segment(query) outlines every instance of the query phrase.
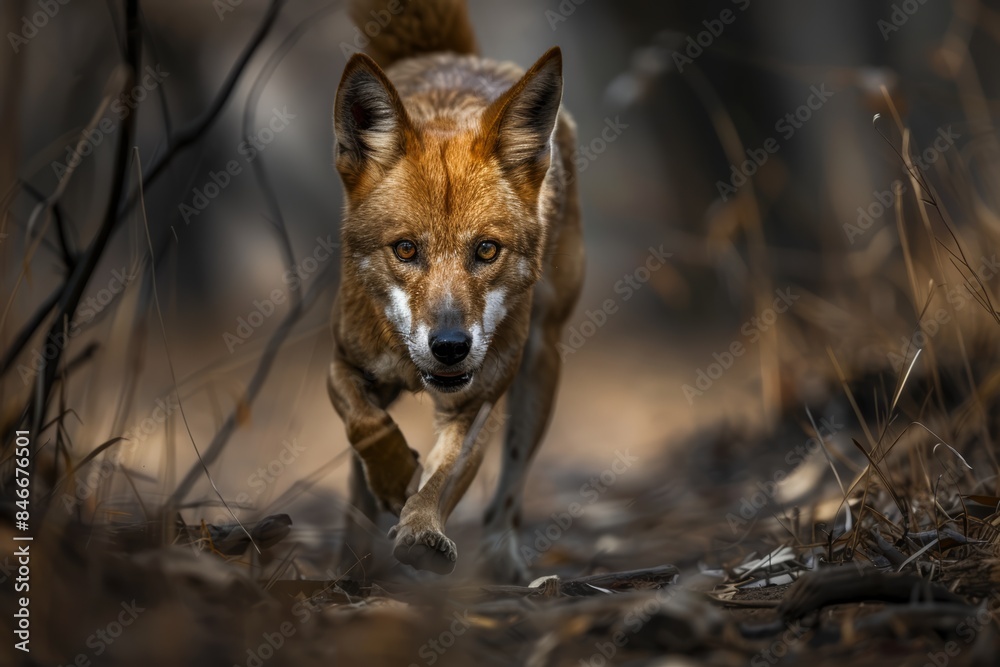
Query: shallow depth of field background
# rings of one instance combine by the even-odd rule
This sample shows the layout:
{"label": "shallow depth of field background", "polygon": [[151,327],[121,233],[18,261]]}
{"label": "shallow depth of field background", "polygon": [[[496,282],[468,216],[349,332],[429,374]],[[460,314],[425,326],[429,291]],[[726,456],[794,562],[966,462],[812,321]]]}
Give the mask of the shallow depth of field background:
{"label": "shallow depth of field background", "polygon": [[[883,382],[864,386],[866,407],[892,396],[895,354],[909,362],[920,316],[945,305],[943,281],[957,287],[967,275],[945,259],[946,280],[926,285],[941,268],[925,230],[899,155],[904,142],[893,114],[909,129],[909,152],[916,157],[947,136],[921,172],[950,207],[973,269],[992,261],[1000,222],[995,131],[1000,11],[993,2],[909,2],[910,14],[887,2],[699,2],[470,0],[482,55],[529,65],[554,43],[565,53],[565,106],[575,117],[586,166],[578,178],[589,258],[585,288],[566,340],[569,347],[555,415],[527,488],[526,521],[543,519],[553,494],[576,492],[561,481],[599,474],[627,450],[639,462],[626,472],[629,488],[689,486],[710,497],[717,476],[752,485],[737,440],[674,478],[662,462],[708,430],[763,433],[825,417],[847,422],[832,438],[846,443],[859,427],[843,400],[834,358],[848,379],[882,373]],[[346,437],[324,389],[331,344],[327,321],[340,267],[325,249],[337,240],[342,198],[332,156],[331,106],[355,33],[340,2],[289,0],[210,131],[186,148],[145,195],[145,217],[136,210],[123,219],[85,293],[99,304],[92,321],[69,343],[68,359],[89,351],[69,372],[61,399],[74,416],[63,421],[76,460],[109,439],[126,433],[132,440],[103,454],[116,465],[83,470],[77,488],[86,521],[128,523],[167,498],[197,463],[191,437],[203,450],[231,412],[240,424],[211,470],[216,486],[243,522],[281,511],[293,516],[293,538],[315,545],[336,543],[347,471]],[[53,162],[63,162],[90,120],[118,58],[119,3],[72,0],[15,53],[0,44],[0,186],[9,194],[0,243],[1,349],[65,276],[55,226],[51,223],[29,264],[24,264],[32,209],[58,185]],[[205,111],[269,6],[266,1],[247,0],[221,13],[209,0],[143,1],[144,65],[158,73],[137,108],[138,154],[145,168],[167,149],[167,135]],[[59,202],[73,246],[84,248],[104,215],[117,133],[113,128],[80,163]],[[263,352],[298,296],[319,294],[285,341],[259,396],[250,406],[239,402]],[[12,423],[31,396],[33,355],[45,353],[41,336],[33,338],[0,383],[3,424]],[[433,441],[430,400],[406,396],[392,409],[411,445],[426,454]],[[188,524],[232,520],[205,477],[199,474],[180,511]],[[452,523],[475,523],[496,479],[495,447]],[[718,183],[729,183],[734,166],[769,144],[773,149],[748,181],[723,200]],[[983,307],[967,297],[956,315],[971,344],[977,332],[994,326]],[[154,271],[166,338],[144,286],[151,274],[145,224],[154,243],[166,239]],[[652,248],[672,256],[635,291],[619,282],[645,263]],[[954,332],[942,326],[932,364],[963,358]],[[6,1],[3,32],[16,31],[37,3]],[[768,314],[777,290],[796,297],[788,312]],[[812,434],[801,428],[776,448],[779,456]],[[891,190],[897,179],[905,185],[898,223]],[[190,436],[174,401],[171,361]],[[901,245],[900,224],[921,240]],[[114,294],[118,271],[135,278]],[[244,127],[258,144],[251,161]],[[293,265],[301,271],[302,283],[286,279]],[[685,512],[663,499],[664,515]],[[827,473],[805,485],[833,485]],[[610,298],[613,314],[594,316]],[[950,239],[935,217],[934,236]],[[872,218],[859,228],[859,206]],[[800,113],[792,132],[783,118]],[[219,177],[233,161],[240,173]],[[923,298],[940,291],[928,311]],[[833,93],[819,105],[816,91]]]}
{"label": "shallow depth of field background", "polygon": [[[888,85],[921,147],[930,146],[939,128],[953,126],[961,138],[944,160],[975,159],[982,148],[958,105],[940,44],[948,30],[971,39],[972,54],[987,62],[996,49],[996,15],[982,6],[980,29],[972,31],[947,3],[929,3],[885,40],[877,21],[891,21],[891,3],[750,3],[697,3],[593,2],[470,3],[483,54],[528,65],[553,43],[565,50],[565,105],[578,120],[580,144],[596,148],[579,178],[590,265],[575,327],[612,298],[618,310],[567,359],[557,412],[534,474],[539,481],[552,466],[607,467],[617,447],[651,454],[678,442],[681,435],[724,418],[760,422],[776,410],[774,388],[761,377],[796,325],[795,310],[777,322],[778,336],[754,343],[740,329],[757,311],[751,288],[762,274],[778,288],[794,285],[814,293],[840,293],[867,252],[892,254],[894,219],[889,212],[851,245],[843,227],[903,173],[898,159],[872,126],[874,112],[887,113],[878,86]],[[145,199],[151,233],[171,227],[176,239],[156,270],[170,351],[195,439],[207,442],[238,396],[267,340],[289,308],[287,301],[231,353],[225,339],[274,289],[295,296],[284,276],[288,267],[240,131],[251,82],[284,36],[326,2],[290,2],[212,131],[184,152]],[[254,110],[252,138],[284,109],[283,129],[255,155],[272,181],[298,264],[313,254],[318,238],[337,240],[341,192],[331,161],[331,106],[348,46],[357,38],[342,8],[315,17],[267,81]],[[62,162],[91,117],[118,53],[106,3],[80,1],[67,5],[15,57],[5,49],[6,83],[19,82],[16,97],[5,92],[5,183],[15,174],[45,194],[57,185],[51,162]],[[323,390],[330,340],[325,324],[338,270],[331,270],[333,282],[284,347],[266,387],[215,469],[222,493],[253,495],[249,515],[347,447],[342,428]],[[247,1],[220,16],[209,2],[148,2],[141,6],[148,33],[145,63],[166,73],[139,106],[140,155],[146,164],[165,148],[164,109],[175,128],[203,111],[262,15],[267,3]],[[79,454],[115,435],[115,410],[130,362],[124,355],[137,281],[112,300],[70,347],[71,355],[94,340],[101,344],[87,369],[71,376],[67,392],[80,419],[69,427]],[[740,230],[739,205],[720,201],[717,181],[729,181],[730,165],[704,102],[704,87],[715,97],[747,149],[759,150],[770,136],[780,145],[754,180],[767,264],[750,252],[752,238]],[[127,464],[140,474],[140,491],[157,497],[194,463],[192,449],[175,413],[129,451]],[[112,131],[80,165],[61,202],[74,236],[86,241],[103,206],[115,135]],[[164,346],[152,313],[128,416],[117,423],[139,429],[171,387]],[[60,280],[52,232],[17,291],[1,334],[7,339]],[[132,214],[114,237],[114,251],[95,273],[88,294],[97,294],[121,267],[149,271],[142,218]],[[36,201],[21,191],[11,205],[2,247],[4,294],[9,296],[21,269],[25,224]],[[406,398],[395,410],[413,446],[426,452],[432,440],[427,400]],[[748,350],[704,395],[689,401],[682,390],[737,340]],[[614,286],[644,262],[650,246],[672,253],[672,260],[627,300]],[[774,125],[809,99],[813,85],[836,93],[788,138]],[[698,54],[689,44],[728,8],[735,18],[691,65],[673,66],[672,50]],[[251,485],[250,474],[295,439],[303,451],[264,489]],[[185,219],[181,211],[233,159],[242,171],[203,209]],[[895,306],[893,294],[856,293],[858,308],[888,317]],[[28,395],[23,373],[4,378],[4,404],[11,411]],[[474,511],[490,487],[495,470],[488,465],[461,510]],[[325,263],[301,264],[306,286],[315,281]],[[809,388],[808,376],[785,388],[792,402]],[[612,144],[597,141],[609,123],[620,123]],[[128,501],[131,491],[123,485],[101,502]],[[342,483],[346,465],[326,477],[332,488]],[[996,85],[987,67],[981,84],[987,92]],[[913,323],[900,322],[896,334],[907,337]],[[210,497],[206,482],[191,497]]]}

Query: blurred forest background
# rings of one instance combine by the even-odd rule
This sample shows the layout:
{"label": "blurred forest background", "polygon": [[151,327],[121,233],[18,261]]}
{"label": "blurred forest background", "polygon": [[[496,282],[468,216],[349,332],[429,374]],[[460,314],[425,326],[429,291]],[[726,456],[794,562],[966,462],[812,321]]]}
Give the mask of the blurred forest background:
{"label": "blurred forest background", "polygon": [[[676,564],[681,573],[718,572],[782,545],[824,544],[828,560],[854,560],[871,538],[870,566],[888,558],[870,531],[836,545],[867,517],[889,526],[958,520],[960,500],[985,506],[970,532],[967,506],[962,558],[993,558],[997,387],[996,243],[1000,234],[997,117],[1000,4],[973,0],[643,2],[638,0],[469,0],[482,55],[527,66],[555,43],[564,49],[566,107],[578,122],[580,186],[589,262],[585,289],[566,337],[564,374],[554,418],[527,487],[525,540],[626,452],[636,461],[556,547],[537,548],[539,577]],[[34,430],[36,496],[55,537],[47,548],[56,572],[93,544],[137,549],[128,531],[146,525],[154,537],[173,534],[172,522],[215,527],[287,514],[293,526],[276,551],[235,560],[249,580],[335,579],[356,565],[333,562],[345,510],[348,443],[324,388],[331,343],[327,320],[337,282],[341,187],[332,163],[332,103],[346,59],[364,43],[339,0],[154,0],[137,3],[90,0],[3,0],[0,56],[0,291],[1,413],[6,480],[16,427]],[[258,630],[235,612],[201,611],[174,621],[173,634],[212,617],[219,635],[203,628],[160,657],[164,665],[187,655],[248,665],[245,645],[229,638]],[[461,553],[475,553],[475,528],[497,476],[496,447],[454,517]],[[429,400],[405,396],[392,410],[412,446],[426,454],[433,438]],[[62,638],[38,629],[39,665],[71,660],[94,628],[87,624]],[[707,641],[678,651],[741,665],[747,651]],[[155,572],[188,571],[146,561],[125,568],[117,585],[126,592]],[[93,616],[103,603],[75,601],[50,618]],[[846,503],[849,483],[862,478],[882,490]],[[559,664],[554,654],[530,650],[508,664]],[[52,589],[50,600],[78,589],[80,572]],[[894,472],[872,472],[898,439]],[[643,268],[651,253],[670,253],[669,262],[652,272]],[[893,542],[904,561],[926,544]],[[940,542],[920,557],[951,563]],[[384,664],[433,664],[410,653]],[[480,652],[442,654],[457,665]],[[925,499],[904,512],[909,492]]]}

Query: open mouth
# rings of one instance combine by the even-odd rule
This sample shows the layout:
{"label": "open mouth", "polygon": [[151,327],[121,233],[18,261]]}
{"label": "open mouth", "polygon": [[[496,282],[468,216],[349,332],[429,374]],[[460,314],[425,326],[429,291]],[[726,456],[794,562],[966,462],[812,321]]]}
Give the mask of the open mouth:
{"label": "open mouth", "polygon": [[472,372],[441,373],[433,374],[425,371],[421,371],[422,378],[428,387],[444,392],[452,392],[457,391],[465,387],[471,382],[473,376]]}

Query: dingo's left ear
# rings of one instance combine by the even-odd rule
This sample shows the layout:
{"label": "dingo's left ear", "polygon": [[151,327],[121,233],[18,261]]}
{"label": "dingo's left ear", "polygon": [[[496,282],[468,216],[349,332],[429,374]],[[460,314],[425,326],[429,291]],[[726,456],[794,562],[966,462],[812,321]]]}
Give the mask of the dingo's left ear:
{"label": "dingo's left ear", "polygon": [[559,47],[553,47],[534,64],[514,86],[493,102],[483,115],[481,131],[487,150],[495,151],[505,171],[535,188],[539,187],[549,167],[552,135],[557,119],[562,97],[562,55]]}
{"label": "dingo's left ear", "polygon": [[411,125],[398,93],[379,66],[367,55],[358,52],[347,64],[337,92],[334,110],[334,128],[336,137],[335,158],[337,168],[348,187],[353,187],[366,169],[373,164],[387,170],[405,153],[406,134]]}

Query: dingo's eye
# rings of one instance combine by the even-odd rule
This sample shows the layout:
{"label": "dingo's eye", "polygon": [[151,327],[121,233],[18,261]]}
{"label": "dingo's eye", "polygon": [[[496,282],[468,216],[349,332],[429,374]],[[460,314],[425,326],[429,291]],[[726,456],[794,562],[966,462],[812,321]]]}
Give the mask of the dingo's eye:
{"label": "dingo's eye", "polygon": [[476,258],[480,261],[488,263],[494,261],[499,254],[499,245],[492,241],[483,241],[478,244],[476,251]]}
{"label": "dingo's eye", "polygon": [[417,251],[416,245],[412,241],[406,240],[402,240],[393,245],[394,252],[398,259],[405,262],[411,261],[416,257]]}

